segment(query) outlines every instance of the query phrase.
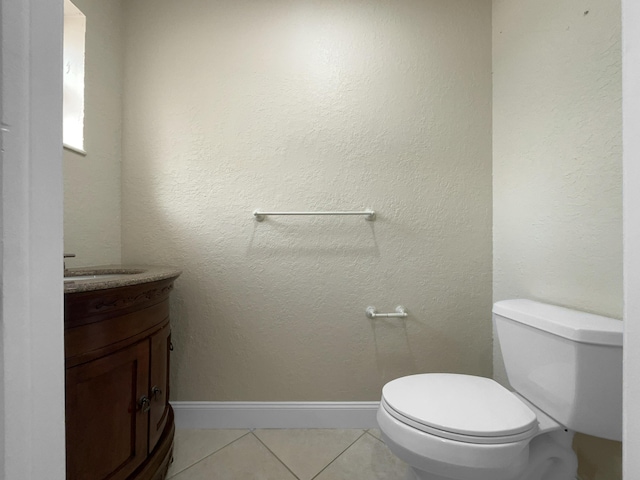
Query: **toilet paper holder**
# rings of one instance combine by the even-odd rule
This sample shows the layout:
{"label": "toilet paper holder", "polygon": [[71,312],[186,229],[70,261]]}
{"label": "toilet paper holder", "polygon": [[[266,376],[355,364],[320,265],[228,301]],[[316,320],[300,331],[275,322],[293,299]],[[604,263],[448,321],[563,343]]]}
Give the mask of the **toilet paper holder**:
{"label": "toilet paper holder", "polygon": [[408,313],[405,307],[400,305],[395,308],[395,313],[378,313],[375,308],[376,307],[371,306],[367,307],[365,312],[367,317],[371,319],[378,318],[403,318],[408,316]]}

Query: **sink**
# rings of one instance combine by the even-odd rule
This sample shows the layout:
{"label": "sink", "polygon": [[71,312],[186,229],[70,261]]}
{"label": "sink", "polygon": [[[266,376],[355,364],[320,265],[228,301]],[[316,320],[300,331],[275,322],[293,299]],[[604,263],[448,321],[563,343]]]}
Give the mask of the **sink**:
{"label": "sink", "polygon": [[90,281],[104,281],[117,278],[125,278],[130,275],[134,275],[144,273],[145,269],[125,268],[103,268],[73,269],[65,271],[64,281],[67,282]]}
{"label": "sink", "polygon": [[128,274],[124,273],[113,273],[109,274],[92,274],[65,276],[64,279],[65,282],[72,281],[95,280],[109,279],[111,278],[120,277]]}

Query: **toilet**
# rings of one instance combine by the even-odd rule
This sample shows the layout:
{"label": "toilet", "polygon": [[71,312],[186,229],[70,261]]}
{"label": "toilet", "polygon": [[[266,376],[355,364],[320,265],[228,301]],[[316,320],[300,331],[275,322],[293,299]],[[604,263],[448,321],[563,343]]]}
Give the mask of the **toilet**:
{"label": "toilet", "polygon": [[432,373],[413,375],[396,379],[384,385],[377,420],[385,443],[394,454],[410,466],[411,478],[422,480],[576,480],[577,458],[571,447],[574,433],[578,432],[613,440],[622,440],[622,321],[523,299],[496,302],[493,309],[493,319],[509,382],[515,391],[510,391],[492,379],[462,374]]}

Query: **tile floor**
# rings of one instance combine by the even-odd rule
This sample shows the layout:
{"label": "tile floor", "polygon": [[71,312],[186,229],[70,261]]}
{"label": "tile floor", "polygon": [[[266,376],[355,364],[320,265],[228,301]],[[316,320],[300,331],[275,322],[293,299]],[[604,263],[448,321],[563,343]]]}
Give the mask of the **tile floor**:
{"label": "tile floor", "polygon": [[221,430],[176,430],[174,451],[174,461],[169,470],[167,479],[176,480],[375,480],[403,480],[407,478],[408,468],[388,450],[380,438],[380,430],[332,429],[289,429]]}

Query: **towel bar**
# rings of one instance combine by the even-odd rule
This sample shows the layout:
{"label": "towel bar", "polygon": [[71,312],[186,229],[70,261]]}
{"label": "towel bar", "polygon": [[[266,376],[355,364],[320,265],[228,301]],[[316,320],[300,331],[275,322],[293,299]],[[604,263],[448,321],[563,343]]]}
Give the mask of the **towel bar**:
{"label": "towel bar", "polygon": [[258,222],[262,222],[266,216],[295,215],[299,216],[314,215],[334,215],[338,216],[355,215],[365,216],[365,220],[371,221],[375,220],[376,212],[372,210],[360,211],[336,211],[332,212],[328,211],[310,212],[264,212],[256,210],[252,213]]}

